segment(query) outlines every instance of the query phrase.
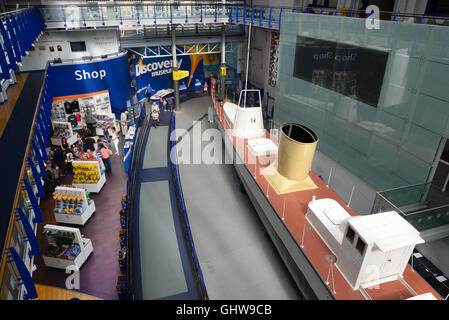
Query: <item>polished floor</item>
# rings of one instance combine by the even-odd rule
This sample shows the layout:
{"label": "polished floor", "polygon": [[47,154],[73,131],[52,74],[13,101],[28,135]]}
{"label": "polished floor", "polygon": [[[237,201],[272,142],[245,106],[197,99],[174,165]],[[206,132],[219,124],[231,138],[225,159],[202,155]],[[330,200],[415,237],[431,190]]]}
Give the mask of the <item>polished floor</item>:
{"label": "polished floor", "polygon": [[[297,288],[271,241],[265,234],[264,228],[247,196],[240,191],[240,182],[233,165],[207,164],[180,164],[180,173],[187,211],[198,257],[203,273],[208,294],[210,299],[290,299],[297,300],[301,298]],[[184,138],[176,145],[187,153],[189,140],[193,143],[194,135],[201,135],[207,128],[214,128],[207,122],[207,112],[212,103],[208,96],[189,100],[181,104],[181,111],[176,114],[176,128],[189,130],[177,133]],[[192,148],[189,153],[192,161],[202,154]],[[210,142],[202,141],[202,150]]]}
{"label": "polished floor", "polygon": [[29,74],[30,73],[20,73],[16,75],[17,84],[8,88],[7,93],[8,100],[4,103],[0,105],[0,137],[1,137],[12,113],[14,109],[16,103],[21,93]]}
{"label": "polished floor", "polygon": [[[121,228],[120,221],[121,197],[126,194],[126,187],[127,175],[123,167],[123,151],[119,156],[111,156],[112,172],[106,174],[106,182],[99,194],[90,194],[96,205],[96,211],[84,226],[79,226],[82,236],[92,239],[93,251],[80,270],[80,288],[78,292],[103,299],[113,300],[119,298],[116,291],[116,277],[122,274],[118,262],[118,254],[120,249],[119,234]],[[42,255],[34,258],[37,270],[33,272],[33,281],[37,284],[65,288],[66,275],[65,270],[46,267]],[[48,243],[42,234],[42,229],[45,224],[57,224],[52,211],[54,207],[54,201],[51,197],[41,198],[41,210],[43,214],[44,222],[39,224],[37,235],[39,246],[43,253]],[[73,176],[69,174],[62,178],[62,184],[71,184]],[[118,147],[123,150],[122,140]],[[79,227],[72,225],[65,225],[72,227]]]}

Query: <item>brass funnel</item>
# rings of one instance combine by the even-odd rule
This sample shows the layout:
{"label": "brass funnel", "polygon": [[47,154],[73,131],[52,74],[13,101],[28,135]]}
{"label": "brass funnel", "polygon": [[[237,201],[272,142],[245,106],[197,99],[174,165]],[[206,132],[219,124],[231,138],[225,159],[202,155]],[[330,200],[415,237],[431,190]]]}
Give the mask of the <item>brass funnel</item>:
{"label": "brass funnel", "polygon": [[317,187],[309,176],[309,173],[319,138],[310,128],[294,123],[287,123],[281,126],[280,133],[280,137],[277,162],[264,169],[262,173],[268,180],[277,193],[280,194],[306,190],[316,189]]}

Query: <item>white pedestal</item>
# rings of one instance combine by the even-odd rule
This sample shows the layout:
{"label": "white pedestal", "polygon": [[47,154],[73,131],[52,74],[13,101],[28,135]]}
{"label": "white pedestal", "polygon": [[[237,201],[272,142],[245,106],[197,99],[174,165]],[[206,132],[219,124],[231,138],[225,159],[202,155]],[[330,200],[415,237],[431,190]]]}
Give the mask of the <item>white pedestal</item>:
{"label": "white pedestal", "polygon": [[248,147],[252,154],[256,155],[257,156],[266,156],[274,154],[277,154],[278,150],[278,147],[274,142],[269,139],[263,138],[257,138],[259,139],[255,139],[248,141]]}
{"label": "white pedestal", "polygon": [[85,189],[91,193],[99,193],[101,190],[106,181],[106,178],[104,173],[103,173],[100,178],[98,182],[95,184],[85,184],[73,183],[74,186]]}
{"label": "white pedestal", "polygon": [[66,259],[55,257],[51,257],[43,255],[43,258],[46,266],[65,270],[69,265],[75,265],[79,270],[92,252],[93,252],[93,248],[91,240],[83,237],[83,243],[81,249],[81,251],[77,257],[73,260]]}
{"label": "white pedestal", "polygon": [[81,215],[73,214],[66,214],[56,213],[54,214],[57,222],[60,223],[73,224],[80,225],[84,225],[92,215],[95,211],[95,205],[93,199],[90,204],[85,211]]}

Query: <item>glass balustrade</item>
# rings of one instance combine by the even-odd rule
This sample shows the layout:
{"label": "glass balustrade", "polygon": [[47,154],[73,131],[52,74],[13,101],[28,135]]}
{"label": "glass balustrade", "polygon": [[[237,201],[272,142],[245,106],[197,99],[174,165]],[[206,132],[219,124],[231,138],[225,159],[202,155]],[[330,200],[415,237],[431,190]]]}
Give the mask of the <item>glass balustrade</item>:
{"label": "glass balustrade", "polygon": [[449,224],[449,205],[448,205],[437,208],[434,208],[420,211],[409,214],[406,215],[405,219],[417,229],[418,231],[422,231],[439,227]]}

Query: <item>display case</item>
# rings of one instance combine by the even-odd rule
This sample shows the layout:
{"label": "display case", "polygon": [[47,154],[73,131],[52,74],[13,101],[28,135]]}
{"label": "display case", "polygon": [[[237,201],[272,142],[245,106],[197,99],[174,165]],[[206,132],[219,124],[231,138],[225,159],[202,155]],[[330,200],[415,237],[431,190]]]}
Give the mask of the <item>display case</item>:
{"label": "display case", "polygon": [[70,122],[58,121],[52,121],[53,132],[53,136],[51,137],[51,141],[53,145],[60,145],[62,137],[66,138],[69,145],[76,143],[77,139],[77,137],[74,133]]}
{"label": "display case", "polygon": [[101,159],[96,159],[94,160],[76,160],[72,162],[74,176],[73,183],[75,187],[83,188],[92,193],[99,193],[106,181],[105,173],[103,168]]}
{"label": "display case", "polygon": [[95,202],[89,198],[89,192],[84,189],[71,186],[61,186],[56,188],[53,194],[53,198],[55,201],[55,207],[54,212],[55,218],[58,223],[63,223],[81,225],[85,224],[95,211]]}
{"label": "display case", "polygon": [[46,224],[43,229],[43,233],[46,237],[48,242],[48,247],[46,251],[43,255],[44,262],[47,267],[62,269],[66,269],[70,266],[74,266],[79,269],[85,262],[89,256],[93,251],[93,246],[91,240],[82,236],[78,228],[65,227],[61,226]]}
{"label": "display case", "polygon": [[120,133],[120,126],[117,120],[116,119],[115,114],[111,113],[105,113],[103,114],[97,113],[93,116],[95,116],[97,122],[96,125],[96,135],[104,136],[104,128],[105,122],[109,128],[114,127],[115,127],[116,131]]}

